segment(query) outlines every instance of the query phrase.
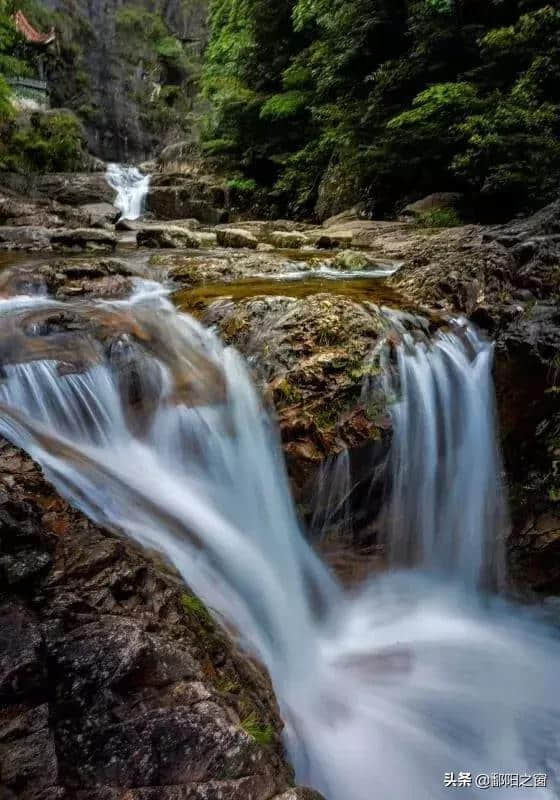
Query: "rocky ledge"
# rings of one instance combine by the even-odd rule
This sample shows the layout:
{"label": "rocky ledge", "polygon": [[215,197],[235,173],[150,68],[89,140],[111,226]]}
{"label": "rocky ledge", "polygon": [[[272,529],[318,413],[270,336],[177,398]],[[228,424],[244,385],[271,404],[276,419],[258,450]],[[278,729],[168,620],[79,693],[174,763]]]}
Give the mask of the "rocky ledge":
{"label": "rocky ledge", "polygon": [[0,444],[0,759],[0,794],[1,798],[96,800],[265,800],[318,800],[316,793],[291,786],[293,776],[285,760],[280,737],[281,725],[269,681],[261,669],[240,653],[202,604],[157,557],[150,557],[93,524],[58,497],[31,459],[3,440]]}

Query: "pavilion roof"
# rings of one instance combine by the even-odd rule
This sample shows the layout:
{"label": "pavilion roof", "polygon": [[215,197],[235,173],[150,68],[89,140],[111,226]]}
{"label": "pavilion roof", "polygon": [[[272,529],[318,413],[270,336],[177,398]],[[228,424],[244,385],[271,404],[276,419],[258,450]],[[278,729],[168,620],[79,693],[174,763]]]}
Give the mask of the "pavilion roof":
{"label": "pavilion roof", "polygon": [[56,37],[54,26],[48,33],[42,33],[36,30],[26,18],[22,11],[19,10],[14,13],[14,22],[17,29],[29,43],[35,44],[46,45],[54,41]]}

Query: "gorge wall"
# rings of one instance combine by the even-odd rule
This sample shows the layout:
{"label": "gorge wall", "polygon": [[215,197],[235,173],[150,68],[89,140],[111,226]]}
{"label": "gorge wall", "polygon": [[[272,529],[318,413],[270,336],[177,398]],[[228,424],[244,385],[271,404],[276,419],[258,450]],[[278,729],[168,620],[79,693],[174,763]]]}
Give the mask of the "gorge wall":
{"label": "gorge wall", "polygon": [[194,135],[201,55],[207,39],[207,0],[163,0],[155,4],[139,0],[123,3],[118,0],[46,0],[47,6],[73,20],[73,42],[85,86],[81,98],[77,98],[74,82],[68,80],[68,74],[52,78],[54,102],[77,112],[85,127],[90,151],[105,160],[137,162],[148,159],[169,143],[187,139]]}

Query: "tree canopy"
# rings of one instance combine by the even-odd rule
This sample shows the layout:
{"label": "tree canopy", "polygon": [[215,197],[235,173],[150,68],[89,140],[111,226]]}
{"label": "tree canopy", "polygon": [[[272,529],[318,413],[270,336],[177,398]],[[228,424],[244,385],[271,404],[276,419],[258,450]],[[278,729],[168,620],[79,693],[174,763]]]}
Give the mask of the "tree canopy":
{"label": "tree canopy", "polygon": [[243,177],[254,179],[291,212],[323,214],[360,199],[373,214],[393,213],[403,203],[432,191],[461,191],[471,196],[480,215],[506,215],[540,206],[557,193],[560,174],[560,11],[554,3],[541,0],[275,0],[211,0],[211,35],[204,76],[204,90],[212,106],[205,125],[205,149]]}

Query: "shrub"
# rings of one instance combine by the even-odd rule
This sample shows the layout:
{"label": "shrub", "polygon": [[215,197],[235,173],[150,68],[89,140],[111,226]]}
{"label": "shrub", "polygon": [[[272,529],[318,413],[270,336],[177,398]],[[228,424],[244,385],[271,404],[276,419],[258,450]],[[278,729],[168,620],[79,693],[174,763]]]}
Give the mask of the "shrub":
{"label": "shrub", "polygon": [[241,728],[256,742],[261,745],[266,745],[270,744],[274,736],[274,729],[271,725],[263,724],[258,718],[254,711],[241,721]]}
{"label": "shrub", "polygon": [[248,194],[254,192],[257,188],[257,184],[255,180],[247,178],[233,178],[228,181],[228,188],[235,191],[242,193]]}
{"label": "shrub", "polygon": [[430,210],[423,212],[416,217],[415,222],[416,225],[423,228],[446,228],[459,226],[463,223],[455,210],[450,208],[435,208]]}
{"label": "shrub", "polygon": [[70,112],[61,111],[49,114],[39,113],[32,114],[28,122],[21,116],[12,124],[4,145],[4,149],[0,154],[0,169],[24,172],[53,172],[76,171],[82,169],[86,160],[83,131],[77,118]]}

